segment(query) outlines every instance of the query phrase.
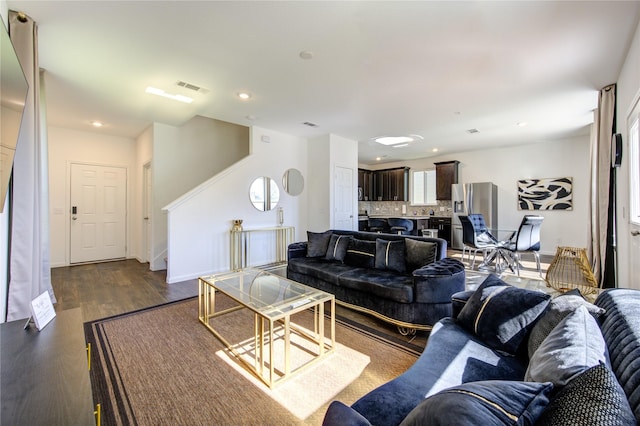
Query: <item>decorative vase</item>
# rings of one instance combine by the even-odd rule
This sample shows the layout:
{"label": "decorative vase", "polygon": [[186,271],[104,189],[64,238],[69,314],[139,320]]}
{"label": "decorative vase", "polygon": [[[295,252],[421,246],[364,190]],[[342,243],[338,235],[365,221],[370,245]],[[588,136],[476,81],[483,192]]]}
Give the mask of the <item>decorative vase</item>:
{"label": "decorative vase", "polygon": [[242,225],[243,221],[242,219],[235,219],[231,221],[233,222],[232,232],[233,231],[241,232],[243,229]]}

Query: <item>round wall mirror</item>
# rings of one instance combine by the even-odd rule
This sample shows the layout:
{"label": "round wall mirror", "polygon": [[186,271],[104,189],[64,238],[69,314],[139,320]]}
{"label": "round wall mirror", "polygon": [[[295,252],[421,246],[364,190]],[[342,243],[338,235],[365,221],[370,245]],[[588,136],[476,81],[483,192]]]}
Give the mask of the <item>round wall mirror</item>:
{"label": "round wall mirror", "polygon": [[304,179],[300,171],[294,168],[286,170],[283,176],[283,186],[285,191],[290,195],[295,196],[300,195],[304,188]]}
{"label": "round wall mirror", "polygon": [[250,201],[255,208],[261,211],[268,211],[276,207],[280,197],[278,185],[270,177],[257,177],[250,186]]}

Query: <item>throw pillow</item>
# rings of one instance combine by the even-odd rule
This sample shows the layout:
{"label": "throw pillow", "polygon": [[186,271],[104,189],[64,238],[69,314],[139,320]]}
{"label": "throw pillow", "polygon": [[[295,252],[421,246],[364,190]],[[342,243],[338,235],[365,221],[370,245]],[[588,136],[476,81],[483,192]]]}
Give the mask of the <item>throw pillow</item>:
{"label": "throw pillow", "polygon": [[307,247],[307,257],[321,257],[326,255],[328,246],[332,233],[331,231],[327,231],[322,233],[316,233],[307,231],[307,238],[308,242]]}
{"label": "throw pillow", "polygon": [[583,298],[578,289],[568,292],[553,298],[550,302],[546,311],[532,329],[528,342],[528,356],[530,358],[543,341],[561,320],[574,311],[580,306],[585,306],[591,315],[596,318],[605,313],[605,309],[599,307],[590,303]]}
{"label": "throw pillow", "polygon": [[596,321],[584,306],[581,306],[565,317],[551,332],[534,353],[530,360],[525,376],[525,380],[538,382],[549,381],[558,387],[566,385],[569,381],[586,370],[601,363],[606,363],[606,344]]}
{"label": "throw pillow", "polygon": [[489,275],[469,299],[458,315],[457,320],[465,328],[479,337],[491,348],[509,354],[516,354],[520,346],[525,340],[530,329],[548,305],[550,296],[542,292],[518,288],[506,284],[495,275]]}
{"label": "throw pillow", "polygon": [[340,235],[335,234],[331,235],[324,259],[331,260],[337,260],[343,262],[345,257],[348,246],[353,237],[346,235]]}
{"label": "throw pillow", "polygon": [[351,241],[347,250],[344,262],[349,265],[359,267],[374,268],[376,247],[376,241],[369,241],[353,238]]}
{"label": "throw pillow", "polygon": [[406,270],[411,272],[425,265],[427,265],[436,261],[437,244],[432,242],[420,241],[409,238],[405,238],[406,256]]}
{"label": "throw pillow", "polygon": [[454,425],[458,426],[495,425],[533,425],[538,417],[542,414],[549,402],[548,395],[554,387],[549,383],[531,383],[512,381],[491,380],[485,381],[470,382],[444,390],[427,398],[412,410],[402,422],[400,426],[419,425]]}
{"label": "throw pillow", "polygon": [[550,403],[538,420],[536,425],[549,426],[579,425],[587,423],[595,425],[636,425],[636,421],[626,396],[614,374],[607,366],[601,364],[587,370],[572,380],[553,397]]}
{"label": "throw pillow", "polygon": [[405,258],[405,244],[403,240],[395,241],[389,241],[381,239],[376,239],[375,262],[375,268],[377,269],[390,270],[401,273],[406,273]]}

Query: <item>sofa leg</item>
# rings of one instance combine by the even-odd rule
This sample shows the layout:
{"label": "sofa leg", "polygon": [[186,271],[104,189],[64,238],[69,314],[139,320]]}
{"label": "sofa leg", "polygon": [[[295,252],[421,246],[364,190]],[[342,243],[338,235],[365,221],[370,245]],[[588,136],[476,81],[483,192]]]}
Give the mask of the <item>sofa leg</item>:
{"label": "sofa leg", "polygon": [[414,328],[412,328],[397,326],[398,330],[399,333],[404,336],[413,335],[417,334],[416,333],[416,329]]}

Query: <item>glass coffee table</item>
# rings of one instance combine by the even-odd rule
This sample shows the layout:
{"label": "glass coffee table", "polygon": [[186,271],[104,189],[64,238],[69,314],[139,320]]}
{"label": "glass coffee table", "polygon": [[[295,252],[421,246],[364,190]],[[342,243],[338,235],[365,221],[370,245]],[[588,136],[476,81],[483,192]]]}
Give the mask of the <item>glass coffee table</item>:
{"label": "glass coffee table", "polygon": [[[335,347],[335,299],[333,295],[259,269],[248,269],[199,277],[199,321],[207,327],[233,354],[241,362],[243,366],[271,388],[307,366],[317,361],[333,351]],[[244,358],[236,349],[213,325],[212,319],[241,309],[248,309],[254,313],[253,363]],[[292,332],[313,343],[313,353],[310,360],[293,368],[291,364],[291,353],[292,349],[291,336]],[[309,309],[313,312],[313,331],[293,323],[291,316]],[[222,310],[216,310],[216,294],[217,290],[235,301],[238,305]],[[276,355],[275,342],[279,337],[274,336],[276,329],[281,333],[284,340],[284,348]],[[330,310],[328,317],[329,326],[328,335],[325,337],[325,302],[329,302]],[[276,356],[282,356],[284,360],[284,368],[275,369]]]}

